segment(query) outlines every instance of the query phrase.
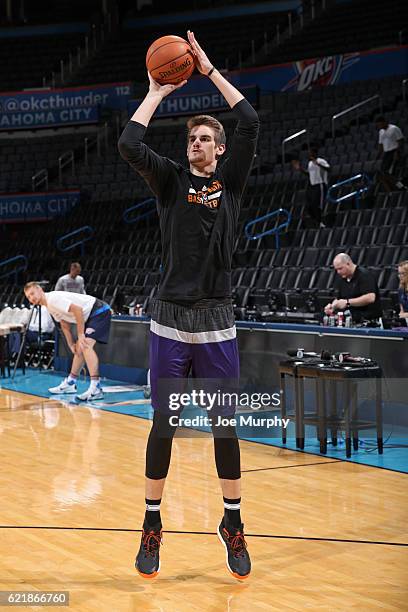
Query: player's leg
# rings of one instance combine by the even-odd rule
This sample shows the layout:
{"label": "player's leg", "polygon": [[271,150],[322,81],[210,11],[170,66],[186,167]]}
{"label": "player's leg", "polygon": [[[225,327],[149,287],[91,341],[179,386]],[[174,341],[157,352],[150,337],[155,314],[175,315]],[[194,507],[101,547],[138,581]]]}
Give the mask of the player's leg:
{"label": "player's leg", "polygon": [[77,380],[79,376],[81,370],[84,364],[84,357],[82,352],[76,352],[74,355],[69,375],[58,385],[55,387],[49,388],[49,392],[53,394],[77,394]]}
{"label": "player's leg", "polygon": [[[236,404],[225,401],[208,412],[213,422],[214,448],[216,466],[224,501],[224,515],[218,528],[218,535],[226,550],[227,567],[236,578],[245,579],[251,571],[251,564],[244,535],[240,512],[241,494],[240,448],[234,425],[217,426],[218,416],[234,418]],[[218,389],[225,394],[237,392],[239,377],[239,354],[232,306],[228,305],[204,310],[197,315],[199,319],[195,336],[197,343],[193,345],[193,375],[206,387],[205,392],[215,393]],[[201,331],[205,326],[208,331]]]}
{"label": "player's leg", "polygon": [[83,355],[90,377],[90,384],[87,390],[83,393],[77,396],[79,400],[85,401],[101,399],[103,398],[103,393],[100,381],[99,368],[99,359],[94,347],[97,341],[86,337],[86,342],[87,346],[83,350]]}
{"label": "player's leg", "polygon": [[175,396],[184,391],[191,361],[191,349],[189,344],[178,339],[183,337],[183,326],[185,322],[181,320],[184,309],[170,304],[164,304],[157,301],[152,310],[149,359],[150,371],[151,399],[154,410],[154,417],[146,448],[145,493],[146,508],[140,547],[135,562],[135,566],[141,576],[148,578],[154,578],[160,570],[159,550],[162,539],[162,527],[160,511],[160,505],[171,458],[172,442],[177,426],[170,424],[169,418],[178,416],[179,410],[171,410],[169,402],[170,395]]}
{"label": "player's leg", "polygon": [[91,379],[89,388],[82,394],[77,396],[80,401],[91,401],[103,398],[103,393],[100,381],[99,368],[99,359],[95,349],[96,342],[103,344],[107,344],[109,338],[111,319],[111,311],[107,304],[105,309],[99,314],[90,317],[86,323],[85,330],[85,336],[86,348],[83,349],[83,354],[88,370]]}

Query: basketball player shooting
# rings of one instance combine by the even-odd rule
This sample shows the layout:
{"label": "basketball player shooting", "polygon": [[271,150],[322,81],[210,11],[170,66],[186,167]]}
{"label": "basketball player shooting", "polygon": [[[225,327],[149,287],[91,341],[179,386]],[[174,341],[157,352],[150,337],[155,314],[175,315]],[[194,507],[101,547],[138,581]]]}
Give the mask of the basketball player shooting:
{"label": "basketball player shooting", "polygon": [[[240,208],[240,202],[253,161],[259,129],[258,115],[246,99],[212,64],[192,33],[188,31],[188,37],[199,72],[208,77],[224,97],[239,121],[227,153],[225,133],[222,124],[214,117],[201,115],[190,118],[187,123],[187,147],[188,169],[177,163],[154,152],[143,142],[144,134],[155,111],[164,98],[183,85],[158,85],[149,74],[150,85],[148,93],[125,128],[119,141],[120,154],[146,181],[156,196],[162,241],[162,261],[163,269],[157,298],[151,308],[150,353],[150,370],[154,419],[147,443],[145,480],[146,509],[141,542],[135,565],[141,576],[154,578],[160,570],[159,556],[162,533],[160,505],[171,456],[172,441],[176,428],[169,425],[169,415],[173,415],[159,390],[161,379],[186,379],[191,369],[193,377],[203,379],[239,379],[239,358],[231,294],[231,264]],[[221,437],[214,435],[215,460],[224,501],[224,516],[216,531],[226,550],[227,568],[239,580],[249,577],[251,565],[240,514],[241,489],[240,450],[235,428],[231,426],[230,436]],[[232,415],[236,407],[224,407],[223,415]]]}

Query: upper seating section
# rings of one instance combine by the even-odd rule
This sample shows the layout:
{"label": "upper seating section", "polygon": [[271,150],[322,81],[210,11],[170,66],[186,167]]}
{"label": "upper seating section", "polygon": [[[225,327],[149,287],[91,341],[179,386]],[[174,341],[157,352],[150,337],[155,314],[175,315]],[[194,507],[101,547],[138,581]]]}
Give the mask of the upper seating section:
{"label": "upper seating section", "polygon": [[83,43],[84,35],[76,33],[54,35],[0,39],[0,91],[10,91],[28,88],[41,88],[43,84],[43,76],[49,77],[53,70],[58,72],[60,67],[60,60],[67,60],[70,53]]}
{"label": "upper seating section", "polygon": [[[122,30],[118,39],[108,41],[100,51],[75,77],[75,83],[84,84],[103,82],[132,80],[137,81],[146,81],[145,57],[147,49],[155,39],[171,33],[186,38],[186,25],[175,24],[168,26],[160,26],[153,28]],[[215,20],[198,22],[193,24],[195,34],[199,42],[208,53],[213,63],[220,68],[233,68],[239,66],[240,62],[251,53],[251,38],[261,44],[265,30],[275,31],[277,23],[287,23],[287,13],[271,13],[231,17],[219,21]]]}
{"label": "upper seating section", "polygon": [[24,2],[12,2],[12,25],[21,25],[28,26],[42,24],[74,22],[88,21],[96,17],[101,10],[101,0],[69,0],[24,0]]}
{"label": "upper seating section", "polygon": [[277,48],[273,49],[271,53],[262,63],[278,63],[325,56],[364,50],[398,44],[399,40],[399,32],[408,24],[408,2],[404,0],[395,0],[388,2],[381,0],[357,0],[336,4],[328,10],[324,12],[296,35]]}

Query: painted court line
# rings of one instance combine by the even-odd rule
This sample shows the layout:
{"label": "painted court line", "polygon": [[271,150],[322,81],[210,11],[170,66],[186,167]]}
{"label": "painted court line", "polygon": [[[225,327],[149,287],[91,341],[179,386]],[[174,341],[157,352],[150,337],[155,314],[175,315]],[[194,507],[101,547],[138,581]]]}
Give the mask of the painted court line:
{"label": "painted court line", "polygon": [[[246,532],[245,537],[256,538],[284,539],[288,540],[313,541],[341,543],[346,543],[365,544],[404,547],[408,547],[408,543],[350,539],[340,538],[296,536],[265,534],[247,534]],[[0,529],[28,529],[45,530],[78,531],[94,531],[130,533],[141,533],[142,529],[116,528],[80,527],[46,526],[32,526],[0,525]],[[189,531],[173,530],[164,530],[164,533],[169,534],[192,535],[203,535],[214,536],[216,532]]]}
{"label": "painted court line", "polygon": [[298,467],[312,466],[319,465],[323,465],[337,463],[341,463],[343,462],[339,459],[335,459],[337,460],[330,460],[322,462],[309,463],[301,464],[289,465],[281,466],[277,466],[265,468],[260,468],[245,470],[241,470],[241,473],[247,473],[252,472],[272,470],[279,469],[284,469]]}

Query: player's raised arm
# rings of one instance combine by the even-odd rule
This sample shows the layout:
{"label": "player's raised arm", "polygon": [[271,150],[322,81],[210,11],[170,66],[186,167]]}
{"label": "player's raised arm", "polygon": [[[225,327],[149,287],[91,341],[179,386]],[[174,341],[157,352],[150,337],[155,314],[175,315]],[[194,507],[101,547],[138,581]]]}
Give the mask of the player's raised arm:
{"label": "player's raised arm", "polygon": [[189,30],[188,33],[188,40],[193,50],[197,68],[201,74],[208,76],[224,97],[231,108],[233,107],[244,98],[243,94],[221,75],[221,74],[213,65],[195,38],[194,33]]}
{"label": "player's raised arm", "polygon": [[131,120],[139,123],[146,127],[147,127],[155,111],[165,97],[183,86],[187,81],[185,80],[176,85],[171,84],[161,85],[155,81],[148,72],[149,84],[149,90],[146,96],[133,115]]}

